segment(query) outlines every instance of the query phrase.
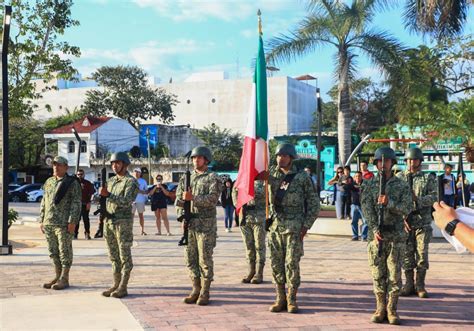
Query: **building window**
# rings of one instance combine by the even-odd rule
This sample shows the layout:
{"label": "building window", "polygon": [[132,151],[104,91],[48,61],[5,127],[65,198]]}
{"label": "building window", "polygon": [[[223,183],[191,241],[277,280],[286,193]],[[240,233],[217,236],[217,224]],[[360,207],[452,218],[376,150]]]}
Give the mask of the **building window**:
{"label": "building window", "polygon": [[212,98],[211,102],[214,103],[216,102],[216,99],[214,98]]}
{"label": "building window", "polygon": [[73,141],[69,141],[68,146],[68,153],[74,153],[75,151],[75,143]]}
{"label": "building window", "polygon": [[87,145],[86,141],[81,140],[80,149],[80,153],[86,153],[87,151]]}
{"label": "building window", "polygon": [[192,103],[191,102],[188,98],[187,103],[188,104]]}

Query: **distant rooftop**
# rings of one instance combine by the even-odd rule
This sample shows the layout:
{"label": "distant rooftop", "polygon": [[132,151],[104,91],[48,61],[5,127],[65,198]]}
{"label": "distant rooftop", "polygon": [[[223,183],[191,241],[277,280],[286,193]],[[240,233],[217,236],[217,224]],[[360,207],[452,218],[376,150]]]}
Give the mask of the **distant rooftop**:
{"label": "distant rooftop", "polygon": [[73,123],[54,129],[49,132],[51,134],[61,134],[72,133],[72,128],[74,127],[78,133],[90,133],[111,119],[111,117],[100,117],[87,116]]}

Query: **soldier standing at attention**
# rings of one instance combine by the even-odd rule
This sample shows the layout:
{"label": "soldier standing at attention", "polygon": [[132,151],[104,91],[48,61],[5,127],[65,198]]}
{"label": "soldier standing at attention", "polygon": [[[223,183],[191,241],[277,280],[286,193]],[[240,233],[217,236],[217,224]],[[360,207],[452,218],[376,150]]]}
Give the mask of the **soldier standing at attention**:
{"label": "soldier standing at attention", "polygon": [[43,288],[61,290],[69,287],[69,273],[73,259],[73,254],[72,241],[74,234],[75,228],[79,221],[81,214],[81,188],[79,183],[76,178],[67,175],[68,161],[64,157],[56,156],[53,161],[53,176],[48,179],[43,186],[44,194],[41,204],[40,211],[40,229],[45,235],[48,247],[49,253],[55,267],[56,276],[53,280],[47,283],[43,284]]}
{"label": "soldier standing at attention", "polygon": [[[245,246],[246,250],[246,255],[249,266],[249,274],[242,279],[242,283],[260,284],[263,280],[263,271],[265,263],[265,256],[266,252],[265,239],[266,234],[265,227],[265,190],[264,183],[261,179],[254,182],[255,194],[255,198],[242,207],[240,215],[240,228]],[[234,205],[237,205],[237,190],[234,185],[233,195]]]}
{"label": "soldier standing at attention", "polygon": [[185,201],[191,201],[191,211],[192,217],[189,224],[188,241],[185,252],[185,260],[193,286],[190,295],[183,299],[186,304],[196,303],[199,305],[208,305],[210,296],[209,291],[211,282],[213,281],[213,250],[216,244],[217,232],[216,206],[221,192],[221,184],[218,176],[214,173],[209,171],[208,165],[212,160],[212,156],[210,151],[207,147],[201,146],[193,149],[190,156],[192,159],[194,169],[191,173],[191,188],[187,192],[184,186],[184,180],[185,176],[181,176],[176,195],[176,206],[180,209],[176,210],[179,216]]}
{"label": "soldier standing at attention", "polygon": [[[272,167],[269,172],[270,196],[270,209],[272,224],[269,230],[268,243],[271,255],[271,262],[273,278],[276,288],[276,301],[270,308],[270,312],[280,312],[286,309],[290,313],[295,313],[299,310],[296,301],[297,290],[300,285],[300,274],[299,263],[303,253],[303,238],[318,216],[320,208],[320,201],[310,177],[305,172],[298,172],[292,162],[297,156],[296,151],[293,145],[284,143],[277,146],[276,151],[276,167]],[[285,284],[288,284],[288,294],[285,293]]]}
{"label": "soldier standing at attention", "polygon": [[104,221],[104,234],[112,264],[114,283],[112,287],[102,293],[102,296],[120,298],[128,296],[127,287],[133,265],[131,252],[131,248],[133,241],[133,223],[132,204],[135,200],[138,192],[138,185],[136,179],[129,174],[127,169],[130,163],[128,156],[124,151],[112,154],[110,162],[115,175],[107,181],[107,187],[101,187],[100,191],[100,195],[107,198],[106,203],[106,209]]}
{"label": "soldier standing at attention", "polygon": [[[420,148],[411,148],[406,151],[405,160],[407,167],[405,171],[398,174],[398,177],[408,182],[412,189],[413,207],[411,214],[407,217],[405,226],[409,234],[405,250],[405,256],[403,266],[405,272],[406,282],[400,293],[403,297],[416,294],[421,298],[427,298],[428,294],[425,288],[425,282],[426,272],[429,267],[428,252],[429,246],[432,236],[432,226],[431,228],[432,216],[431,209],[433,204],[437,199],[437,188],[435,180],[427,174],[423,174],[421,167],[424,157]],[[414,270],[416,267],[416,285],[414,281]]]}
{"label": "soldier standing at attention", "polygon": [[[374,161],[379,173],[373,180],[363,181],[361,189],[361,201],[362,211],[368,223],[368,257],[373,279],[374,291],[376,298],[377,308],[370,321],[381,324],[387,317],[390,324],[400,324],[400,320],[397,314],[397,306],[401,282],[401,270],[407,235],[404,229],[404,218],[412,209],[412,196],[406,182],[394,176],[391,170],[396,161],[396,154],[390,147],[383,147],[376,150]],[[379,183],[382,169],[385,175],[386,182],[384,195],[379,195]],[[384,209],[383,227],[379,228],[378,219],[382,204]],[[379,245],[383,246],[379,257]],[[382,155],[384,159],[382,163]]]}

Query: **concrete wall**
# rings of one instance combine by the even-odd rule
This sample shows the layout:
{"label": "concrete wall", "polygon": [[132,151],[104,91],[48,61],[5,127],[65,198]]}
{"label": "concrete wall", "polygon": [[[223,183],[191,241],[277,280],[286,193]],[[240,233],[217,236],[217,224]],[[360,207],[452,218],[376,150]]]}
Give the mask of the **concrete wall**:
{"label": "concrete wall", "polygon": [[[176,95],[180,103],[173,108],[175,116],[174,125],[189,125],[193,128],[199,129],[214,123],[223,128],[227,128],[241,133],[245,132],[251,92],[251,78],[237,80],[226,80],[191,82],[156,85]],[[268,81],[268,95],[269,129],[270,136],[306,132],[310,131],[312,116],[316,106],[314,87],[288,77],[270,77]],[[42,99],[36,101],[40,109],[34,113],[37,119],[45,119],[66,113],[65,108],[71,110],[83,104],[86,92],[95,88],[71,88],[64,90],[44,92]],[[153,118],[142,123],[145,124],[159,123],[159,118]],[[52,106],[52,112],[46,111],[45,104]]]}
{"label": "concrete wall", "polygon": [[158,141],[165,144],[169,149],[170,154],[169,157],[181,157],[193,148],[203,143],[192,133],[193,129],[191,129],[185,126],[170,126],[160,125],[158,131]]}

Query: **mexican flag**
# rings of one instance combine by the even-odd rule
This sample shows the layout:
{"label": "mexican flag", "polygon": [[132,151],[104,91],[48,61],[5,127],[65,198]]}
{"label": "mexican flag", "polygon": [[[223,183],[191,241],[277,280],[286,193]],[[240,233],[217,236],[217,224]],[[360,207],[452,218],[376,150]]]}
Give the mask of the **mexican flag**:
{"label": "mexican flag", "polygon": [[254,178],[261,172],[268,169],[268,127],[267,104],[267,90],[266,67],[262,36],[259,34],[259,44],[253,81],[246,133],[245,134],[243,150],[240,162],[238,176],[235,184],[238,190],[238,201],[236,207],[238,213],[241,207],[253,199],[255,195],[254,188]]}

